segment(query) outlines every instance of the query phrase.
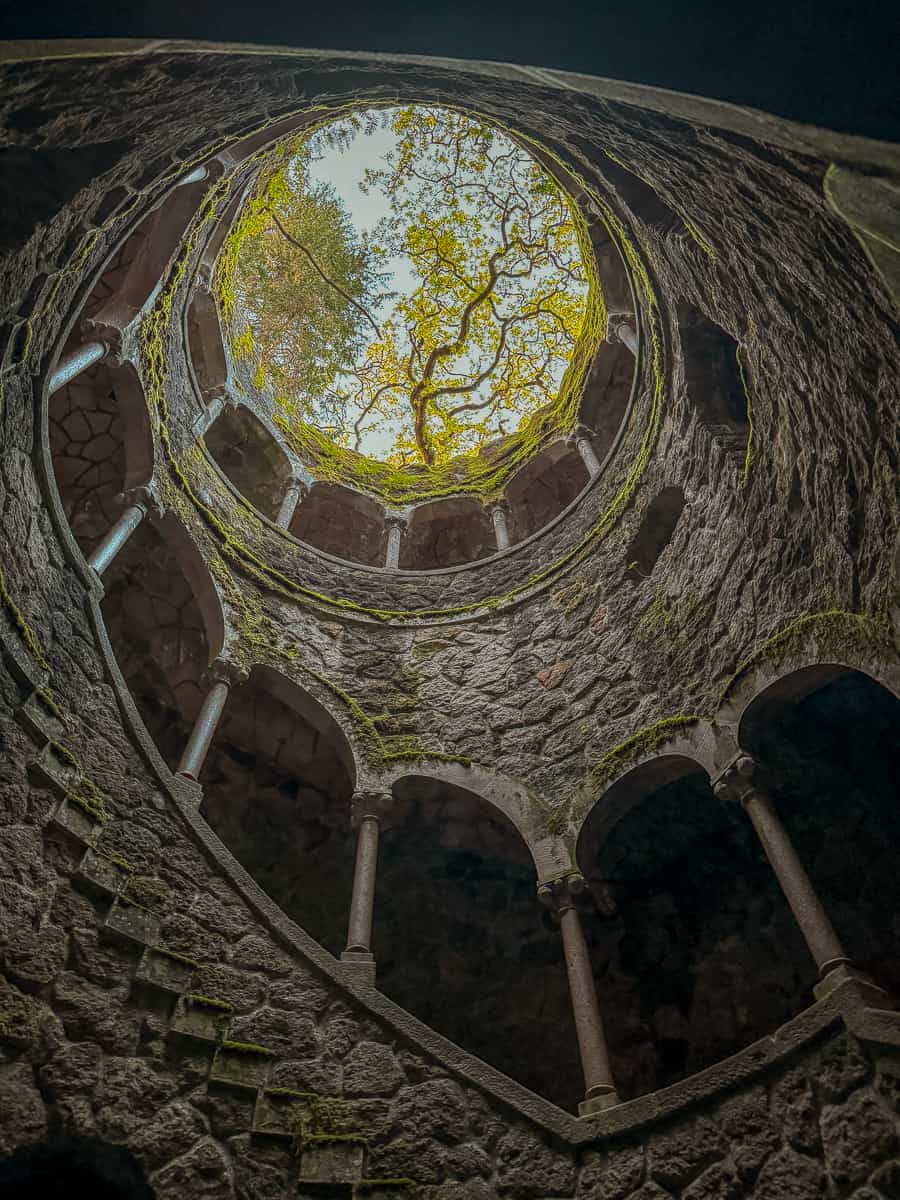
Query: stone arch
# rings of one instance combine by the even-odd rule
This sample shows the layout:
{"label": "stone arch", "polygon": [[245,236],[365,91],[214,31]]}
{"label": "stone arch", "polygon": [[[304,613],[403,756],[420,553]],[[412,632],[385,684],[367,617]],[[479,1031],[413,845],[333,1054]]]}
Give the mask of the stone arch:
{"label": "stone arch", "polygon": [[223,393],[228,377],[228,368],[216,301],[211,291],[196,289],[192,297],[186,315],[187,347],[202,401],[207,404],[215,397]]}
{"label": "stone arch", "polygon": [[683,302],[678,307],[678,325],[681,341],[688,398],[700,424],[723,451],[738,465],[743,466],[750,432],[749,406],[738,358],[739,346],[733,337],[693,305]]}
{"label": "stone arch", "polygon": [[744,812],[715,798],[705,766],[689,754],[665,754],[646,760],[615,781],[590,813],[577,840],[577,861],[588,885],[582,918],[598,988],[615,1082],[624,1100],[668,1086],[735,1053],[773,1031],[811,1003],[815,973],[797,925]]}
{"label": "stone arch", "polygon": [[507,485],[506,494],[510,507],[510,529],[513,541],[520,541],[538,531],[560,514],[577,497],[590,481],[589,473],[578,451],[563,440],[551,444],[521,469]]}
{"label": "stone arch", "polygon": [[479,500],[469,495],[437,500],[414,507],[402,539],[399,563],[401,569],[420,570],[446,568],[487,557],[497,551],[496,540],[490,517]]}
{"label": "stone arch", "polygon": [[175,187],[157,206],[144,216],[115,252],[86,300],[82,310],[82,317],[93,323],[124,329],[146,305],[157,289],[209,184],[205,178],[194,183]]}
{"label": "stone arch", "polygon": [[116,367],[103,360],[77,376],[49,398],[47,407],[49,446],[55,478],[65,516],[83,554],[89,555],[121,512],[121,493],[150,483],[154,468],[154,446],[149,414],[140,380],[133,366],[126,362]]}
{"label": "stone arch", "polygon": [[290,532],[300,540],[336,557],[373,566],[383,566],[385,558],[385,514],[382,506],[370,497],[338,484],[315,482],[307,495],[298,506],[290,526]]}
{"label": "stone arch", "polygon": [[204,792],[200,813],[229,850],[288,916],[335,956],[344,948],[356,841],[350,823],[352,795],[356,778],[356,762],[347,734],[318,698],[270,667],[256,665],[247,681],[231,691],[200,777]]}
{"label": "stone arch", "polygon": [[[457,1044],[564,1107],[574,1108],[581,1082],[560,937],[537,903],[535,866],[525,840],[497,806],[474,791],[412,770],[393,782],[391,807],[382,821],[374,918],[373,941],[379,990]],[[523,1054],[523,1046],[541,1044],[545,1052],[537,1056]]]}
{"label": "stone arch", "polygon": [[649,576],[671,540],[685,506],[685,497],[682,487],[673,485],[662,489],[654,498],[646,509],[637,532],[629,544],[625,558],[627,569],[634,568],[643,577]]}
{"label": "stone arch", "polygon": [[537,803],[534,791],[519,780],[490,770],[476,764],[421,760],[413,772],[407,763],[399,763],[391,770],[381,772],[371,780],[371,786],[389,788],[409,778],[426,779],[470,792],[495,809],[512,824],[528,848],[533,859],[539,882],[556,877],[572,867],[571,855],[562,837],[550,831],[541,815],[541,804]]}
{"label": "stone arch", "polygon": [[292,473],[291,461],[277,439],[261,420],[245,405],[226,406],[204,435],[207,450],[236,489],[248,502],[271,520],[276,516]]}

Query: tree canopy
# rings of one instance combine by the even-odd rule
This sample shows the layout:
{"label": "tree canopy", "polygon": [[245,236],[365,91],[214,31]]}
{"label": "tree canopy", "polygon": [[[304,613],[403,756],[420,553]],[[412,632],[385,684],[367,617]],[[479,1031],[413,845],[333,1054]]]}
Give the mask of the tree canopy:
{"label": "tree canopy", "polygon": [[[552,178],[523,148],[476,118],[446,108],[416,105],[348,116],[311,136],[280,169],[269,172],[252,203],[253,229],[246,229],[233,262],[232,308],[237,326],[246,326],[234,339],[239,353],[255,351],[262,371],[299,417],[323,429],[340,444],[363,452],[375,440],[388,447],[388,462],[437,464],[478,449],[498,435],[515,431],[526,415],[553,403],[583,325],[587,282],[576,227],[567,198]],[[390,133],[389,147],[360,183],[367,196],[378,197],[383,216],[369,231],[357,233],[333,187],[311,179],[311,165],[327,153],[363,153],[363,139],[377,127]],[[401,273],[405,284],[392,291],[385,286]]]}

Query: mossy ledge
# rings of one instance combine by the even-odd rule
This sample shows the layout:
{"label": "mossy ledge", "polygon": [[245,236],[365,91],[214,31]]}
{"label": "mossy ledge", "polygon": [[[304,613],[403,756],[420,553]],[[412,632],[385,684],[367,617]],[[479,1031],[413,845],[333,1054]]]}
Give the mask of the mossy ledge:
{"label": "mossy ledge", "polygon": [[799,617],[769,638],[740,663],[720,694],[719,704],[724,702],[740,679],[750,670],[764,663],[776,667],[793,655],[800,653],[809,641],[815,641],[819,659],[823,653],[834,654],[840,662],[841,657],[857,658],[888,653],[895,659],[898,655],[898,648],[893,637],[889,620],[885,616],[832,609]]}
{"label": "mossy ledge", "polygon": [[700,715],[688,714],[665,718],[638,731],[605,753],[591,769],[589,775],[590,783],[594,789],[603,787],[629,764],[651,753],[678,732],[695,725],[704,718]]}

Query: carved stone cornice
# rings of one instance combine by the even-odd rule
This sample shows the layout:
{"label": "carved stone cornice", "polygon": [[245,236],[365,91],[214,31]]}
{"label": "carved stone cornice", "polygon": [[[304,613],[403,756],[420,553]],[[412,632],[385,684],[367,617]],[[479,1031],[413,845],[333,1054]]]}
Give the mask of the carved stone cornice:
{"label": "carved stone cornice", "polygon": [[247,682],[249,675],[248,669],[235,663],[219,658],[212,662],[206,671],[205,676],[209,684],[224,683],[230,688],[236,687]]}
{"label": "carved stone cornice", "polygon": [[582,907],[589,898],[589,891],[587,881],[579,871],[572,871],[561,877],[538,884],[537,894],[539,902],[552,912],[559,914],[570,908]]}
{"label": "carved stone cornice", "polygon": [[367,818],[373,818],[380,821],[387,815],[394,805],[394,798],[391,790],[367,789],[362,789],[354,792],[351,801],[351,827],[356,830],[360,823]]}
{"label": "carved stone cornice", "polygon": [[763,771],[755,759],[745,752],[741,752],[732,760],[712,783],[714,793],[718,799],[743,805],[755,794],[764,793]]}

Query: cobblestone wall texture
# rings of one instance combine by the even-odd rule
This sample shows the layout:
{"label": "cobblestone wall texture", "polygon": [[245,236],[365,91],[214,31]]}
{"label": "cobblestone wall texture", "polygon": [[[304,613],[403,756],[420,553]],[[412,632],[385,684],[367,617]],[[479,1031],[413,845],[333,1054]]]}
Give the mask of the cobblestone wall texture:
{"label": "cobblestone wall texture", "polygon": [[[3,644],[0,795],[0,1155],[52,1134],[90,1134],[132,1150],[160,1198],[296,1196],[297,1159],[285,1107],[311,1105],[322,1136],[365,1135],[372,1179],[414,1179],[426,1200],[699,1200],[721,1198],[874,1200],[900,1195],[900,1037],[887,1020],[857,1040],[839,1007],[776,1054],[685,1088],[679,1098],[579,1122],[474,1062],[342,975],[335,962],[279,914],[192,813],[196,800],[147,743],[108,650],[92,580],[64,523],[49,470],[43,377],[103,264],[180,171],[266,123],[320,103],[408,96],[467,104],[537,140],[582,175],[596,213],[611,212],[629,259],[644,340],[631,413],[614,459],[576,510],[515,552],[447,575],[384,574],[335,563],[240,510],[220,478],[189,449],[196,406],[177,321],[163,331],[166,419],[153,411],[164,488],[222,590],[234,661],[270,665],[326,703],[352,743],[364,777],[395,769],[391,749],[458,756],[518,783],[546,831],[568,846],[602,788],[602,756],[636,733],[672,716],[716,716],[720,695],[742,662],[799,618],[837,612],[866,633],[831,642],[833,654],[894,661],[898,353],[891,299],[849,226],[827,205],[823,185],[834,143],[759,119],[756,136],[713,104],[692,121],[641,103],[640,89],[614,96],[505,67],[156,45],[137,52],[3,62],[0,92],[0,295],[3,299],[0,524]],[[687,388],[677,313],[689,303],[740,345],[754,426],[747,470],[714,443]],[[648,579],[630,573],[627,550],[655,496],[673,484],[683,488],[686,509]],[[672,211],[665,229],[642,216],[603,174],[611,152]],[[392,742],[389,721],[371,735],[372,716],[403,714],[403,740]],[[176,313],[188,302],[187,282],[170,292]]]}

